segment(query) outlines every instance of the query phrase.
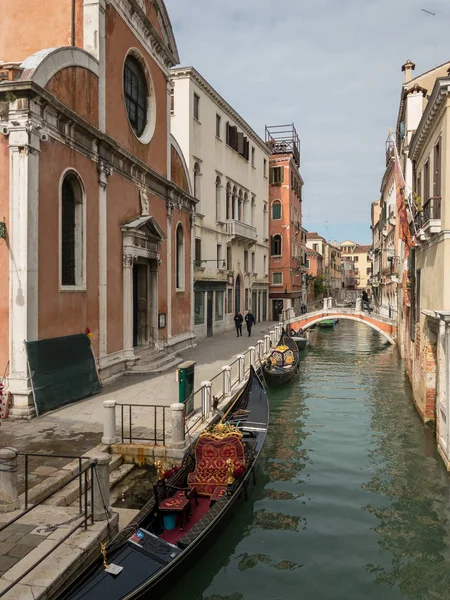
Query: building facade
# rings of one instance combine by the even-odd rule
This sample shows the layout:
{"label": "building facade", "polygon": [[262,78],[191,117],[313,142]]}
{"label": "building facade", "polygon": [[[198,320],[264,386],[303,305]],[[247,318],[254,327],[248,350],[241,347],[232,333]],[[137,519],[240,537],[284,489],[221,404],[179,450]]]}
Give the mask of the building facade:
{"label": "building facade", "polygon": [[311,249],[322,255],[323,259],[323,266],[324,286],[326,290],[325,294],[338,300],[342,300],[344,294],[343,283],[343,277],[341,251],[337,245],[337,241],[332,245],[316,232],[307,233],[307,248]]}
{"label": "building facade", "polygon": [[307,248],[306,252],[307,272],[306,276],[307,284],[307,303],[311,303],[322,299],[326,290],[324,283],[325,281],[323,266],[323,256],[318,251]]}
{"label": "building facade", "polygon": [[196,336],[205,337],[234,328],[233,316],[236,311],[244,312],[251,308],[258,322],[268,318],[268,173],[269,151],[265,143],[242,118],[210,85],[195,69],[191,68],[172,69],[173,98],[171,124],[172,132],[186,158],[192,183],[193,192],[198,201],[193,237],[194,255],[194,323]]}
{"label": "building facade", "polygon": [[0,361],[2,372],[8,364],[8,384],[12,399],[11,416],[28,418],[34,411],[24,342],[92,332],[92,349],[103,381],[124,372],[136,362],[136,350],[154,345],[179,348],[190,344],[194,336],[191,315],[191,229],[196,200],[191,196],[182,157],[170,137],[170,68],[179,61],[168,14],[162,1],[126,0],[73,1],[73,11],[55,0],[48,0],[32,12],[29,3],[19,0],[2,19],[7,32],[0,40],[0,55],[5,62],[0,64],[0,204],[5,242],[0,245],[0,313],[3,326],[0,331]]}
{"label": "building facade", "polygon": [[377,200],[371,204],[371,219],[372,245],[370,254],[372,266],[371,267],[370,283],[372,294],[372,302],[375,307],[379,307],[381,303],[381,296],[380,289],[382,266],[381,262],[382,254],[381,212],[381,200]]}
{"label": "building facade", "polygon": [[360,245],[353,241],[347,240],[338,245],[346,261],[352,261],[354,266],[353,271],[356,284],[356,290],[360,291],[367,289],[369,280],[371,275],[371,262],[369,259],[369,253],[371,250],[371,245]]}
{"label": "building facade", "polygon": [[270,315],[273,320],[278,320],[281,310],[292,307],[297,313],[306,299],[306,264],[305,251],[302,246],[302,198],[303,179],[300,174],[300,141],[294,125],[266,127],[266,141],[271,150],[269,169],[269,221],[270,243]]}

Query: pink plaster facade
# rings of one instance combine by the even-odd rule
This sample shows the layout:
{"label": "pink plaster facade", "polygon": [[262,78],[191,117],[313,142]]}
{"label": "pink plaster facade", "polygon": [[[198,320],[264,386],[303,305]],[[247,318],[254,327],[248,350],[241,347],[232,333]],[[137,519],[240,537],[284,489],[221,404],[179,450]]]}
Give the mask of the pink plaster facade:
{"label": "pink plaster facade", "polygon": [[[180,173],[183,163],[174,150],[169,135],[168,90],[170,67],[178,62],[178,54],[163,0],[145,3],[146,12],[134,13],[133,3],[109,1],[104,12],[96,4],[85,6],[81,0],[75,1],[75,25],[71,20],[71,12],[54,8],[54,0],[37,3],[19,0],[5,18],[7,33],[0,43],[0,67],[9,75],[0,82],[0,103],[7,108],[1,119],[0,152],[0,221],[5,215],[8,237],[0,242],[0,377],[9,363],[8,384],[13,400],[11,416],[26,418],[33,414],[31,391],[22,342],[83,333],[88,327],[92,334],[92,348],[103,381],[114,378],[136,363],[136,351],[155,346],[178,349],[193,343],[191,230],[196,200],[188,193],[188,173]],[[75,179],[79,191],[75,248],[77,264],[77,284],[62,285],[62,186],[66,175]],[[150,99],[144,134],[138,138],[131,126],[124,101],[124,61],[130,52],[137,58],[145,75]],[[88,44],[105,28],[104,46],[92,47]],[[183,289],[176,289],[177,269],[182,269]],[[182,244],[177,240],[176,229],[180,223],[183,231]],[[20,22],[21,36],[11,36]],[[19,294],[22,303],[10,302]],[[66,48],[74,38],[76,47]],[[175,166],[171,166],[171,157],[177,157]],[[16,274],[9,281],[9,270]]]}

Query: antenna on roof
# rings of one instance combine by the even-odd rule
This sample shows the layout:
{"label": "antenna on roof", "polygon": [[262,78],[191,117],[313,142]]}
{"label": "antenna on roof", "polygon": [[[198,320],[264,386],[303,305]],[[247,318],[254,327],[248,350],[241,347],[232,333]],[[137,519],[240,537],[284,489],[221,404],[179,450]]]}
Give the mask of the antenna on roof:
{"label": "antenna on roof", "polygon": [[[436,66],[438,65],[437,46],[437,39],[436,30],[435,32],[435,39],[434,43],[435,47],[435,58]],[[425,13],[432,16],[436,16],[436,13],[433,12],[422,8],[421,10]]]}

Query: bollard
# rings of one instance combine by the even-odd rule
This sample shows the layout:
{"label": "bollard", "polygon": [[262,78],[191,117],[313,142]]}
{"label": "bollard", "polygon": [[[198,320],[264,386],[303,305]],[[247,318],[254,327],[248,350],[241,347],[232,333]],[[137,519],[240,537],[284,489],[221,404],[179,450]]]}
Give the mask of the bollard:
{"label": "bollard", "polygon": [[104,413],[104,427],[102,440],[102,444],[107,445],[117,444],[119,440],[116,434],[116,405],[115,401],[103,401]]}
{"label": "bollard", "polygon": [[208,417],[211,412],[211,406],[212,408],[211,399],[211,389],[212,385],[210,381],[203,381],[201,384],[201,390],[202,412],[204,417]]}
{"label": "bollard", "polygon": [[254,367],[255,367],[255,348],[256,347],[253,346],[249,347],[250,357],[250,365]]}
{"label": "bollard", "polygon": [[267,333],[264,337],[264,354],[267,355],[270,351],[270,345],[271,347],[270,339],[270,335],[267,335]]}
{"label": "bollard", "polygon": [[275,340],[276,334],[275,330],[272,330],[270,333],[271,346],[274,347],[276,344]]}
{"label": "bollard", "polygon": [[222,367],[223,383],[223,391],[224,397],[230,396],[231,394],[231,366],[226,365]]}
{"label": "bollard", "polygon": [[243,355],[237,355],[238,363],[238,378],[239,382],[243,381],[245,377],[245,356]]}
{"label": "bollard", "polygon": [[361,310],[361,305],[362,303],[361,298],[357,298],[355,304],[355,310],[358,312],[362,311]]}
{"label": "bollard", "polygon": [[110,518],[112,509],[110,503],[110,492],[109,469],[109,465],[111,461],[111,455],[106,453],[94,453],[89,457],[96,461],[96,466],[91,471],[93,479],[91,483],[93,486],[93,509],[94,521],[104,521]]}
{"label": "bollard", "polygon": [[17,473],[18,468],[17,461],[18,449],[8,447],[6,448],[0,449],[0,513],[11,512],[20,508],[20,503],[18,494]]}
{"label": "bollard", "polygon": [[181,403],[174,403],[170,405],[171,410],[172,424],[172,433],[171,437],[170,446],[173,449],[180,449],[185,447],[185,404]]}

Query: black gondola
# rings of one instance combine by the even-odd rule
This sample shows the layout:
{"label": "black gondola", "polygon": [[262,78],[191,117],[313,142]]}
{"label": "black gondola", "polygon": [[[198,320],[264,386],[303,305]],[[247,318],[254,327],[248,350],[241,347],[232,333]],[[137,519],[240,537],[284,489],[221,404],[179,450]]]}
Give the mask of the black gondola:
{"label": "black gondola", "polygon": [[[269,415],[268,395],[252,366],[249,379],[244,389],[219,424],[210,428],[199,437],[194,451],[185,455],[180,469],[166,480],[161,479],[154,488],[154,494],[133,521],[108,544],[104,558],[99,556],[93,565],[64,592],[59,596],[59,600],[110,600],[155,599],[155,592],[164,591],[177,581],[181,573],[203,553],[207,544],[218,540],[218,532],[221,525],[229,524],[232,510],[242,496],[246,497],[252,473],[255,482],[254,469],[266,437]],[[188,483],[199,476],[200,457],[204,456],[201,449],[196,459],[195,451],[201,440],[216,439],[216,448],[226,447],[227,457],[230,453],[229,440],[238,448],[238,455],[243,451],[244,459],[239,469],[235,469],[234,458],[227,460],[227,480],[225,486],[219,485],[209,497],[203,493],[211,483]],[[189,502],[186,517],[185,532],[176,529],[162,530],[162,508],[164,504],[176,502],[177,497]]]}
{"label": "black gondola", "polygon": [[[287,333],[283,328],[277,347],[273,349],[267,360],[263,363],[262,368],[264,378],[268,386],[272,387],[276,387],[286,383],[293,379],[297,372],[299,364],[299,350],[296,343]],[[280,347],[286,349],[280,352]]]}

